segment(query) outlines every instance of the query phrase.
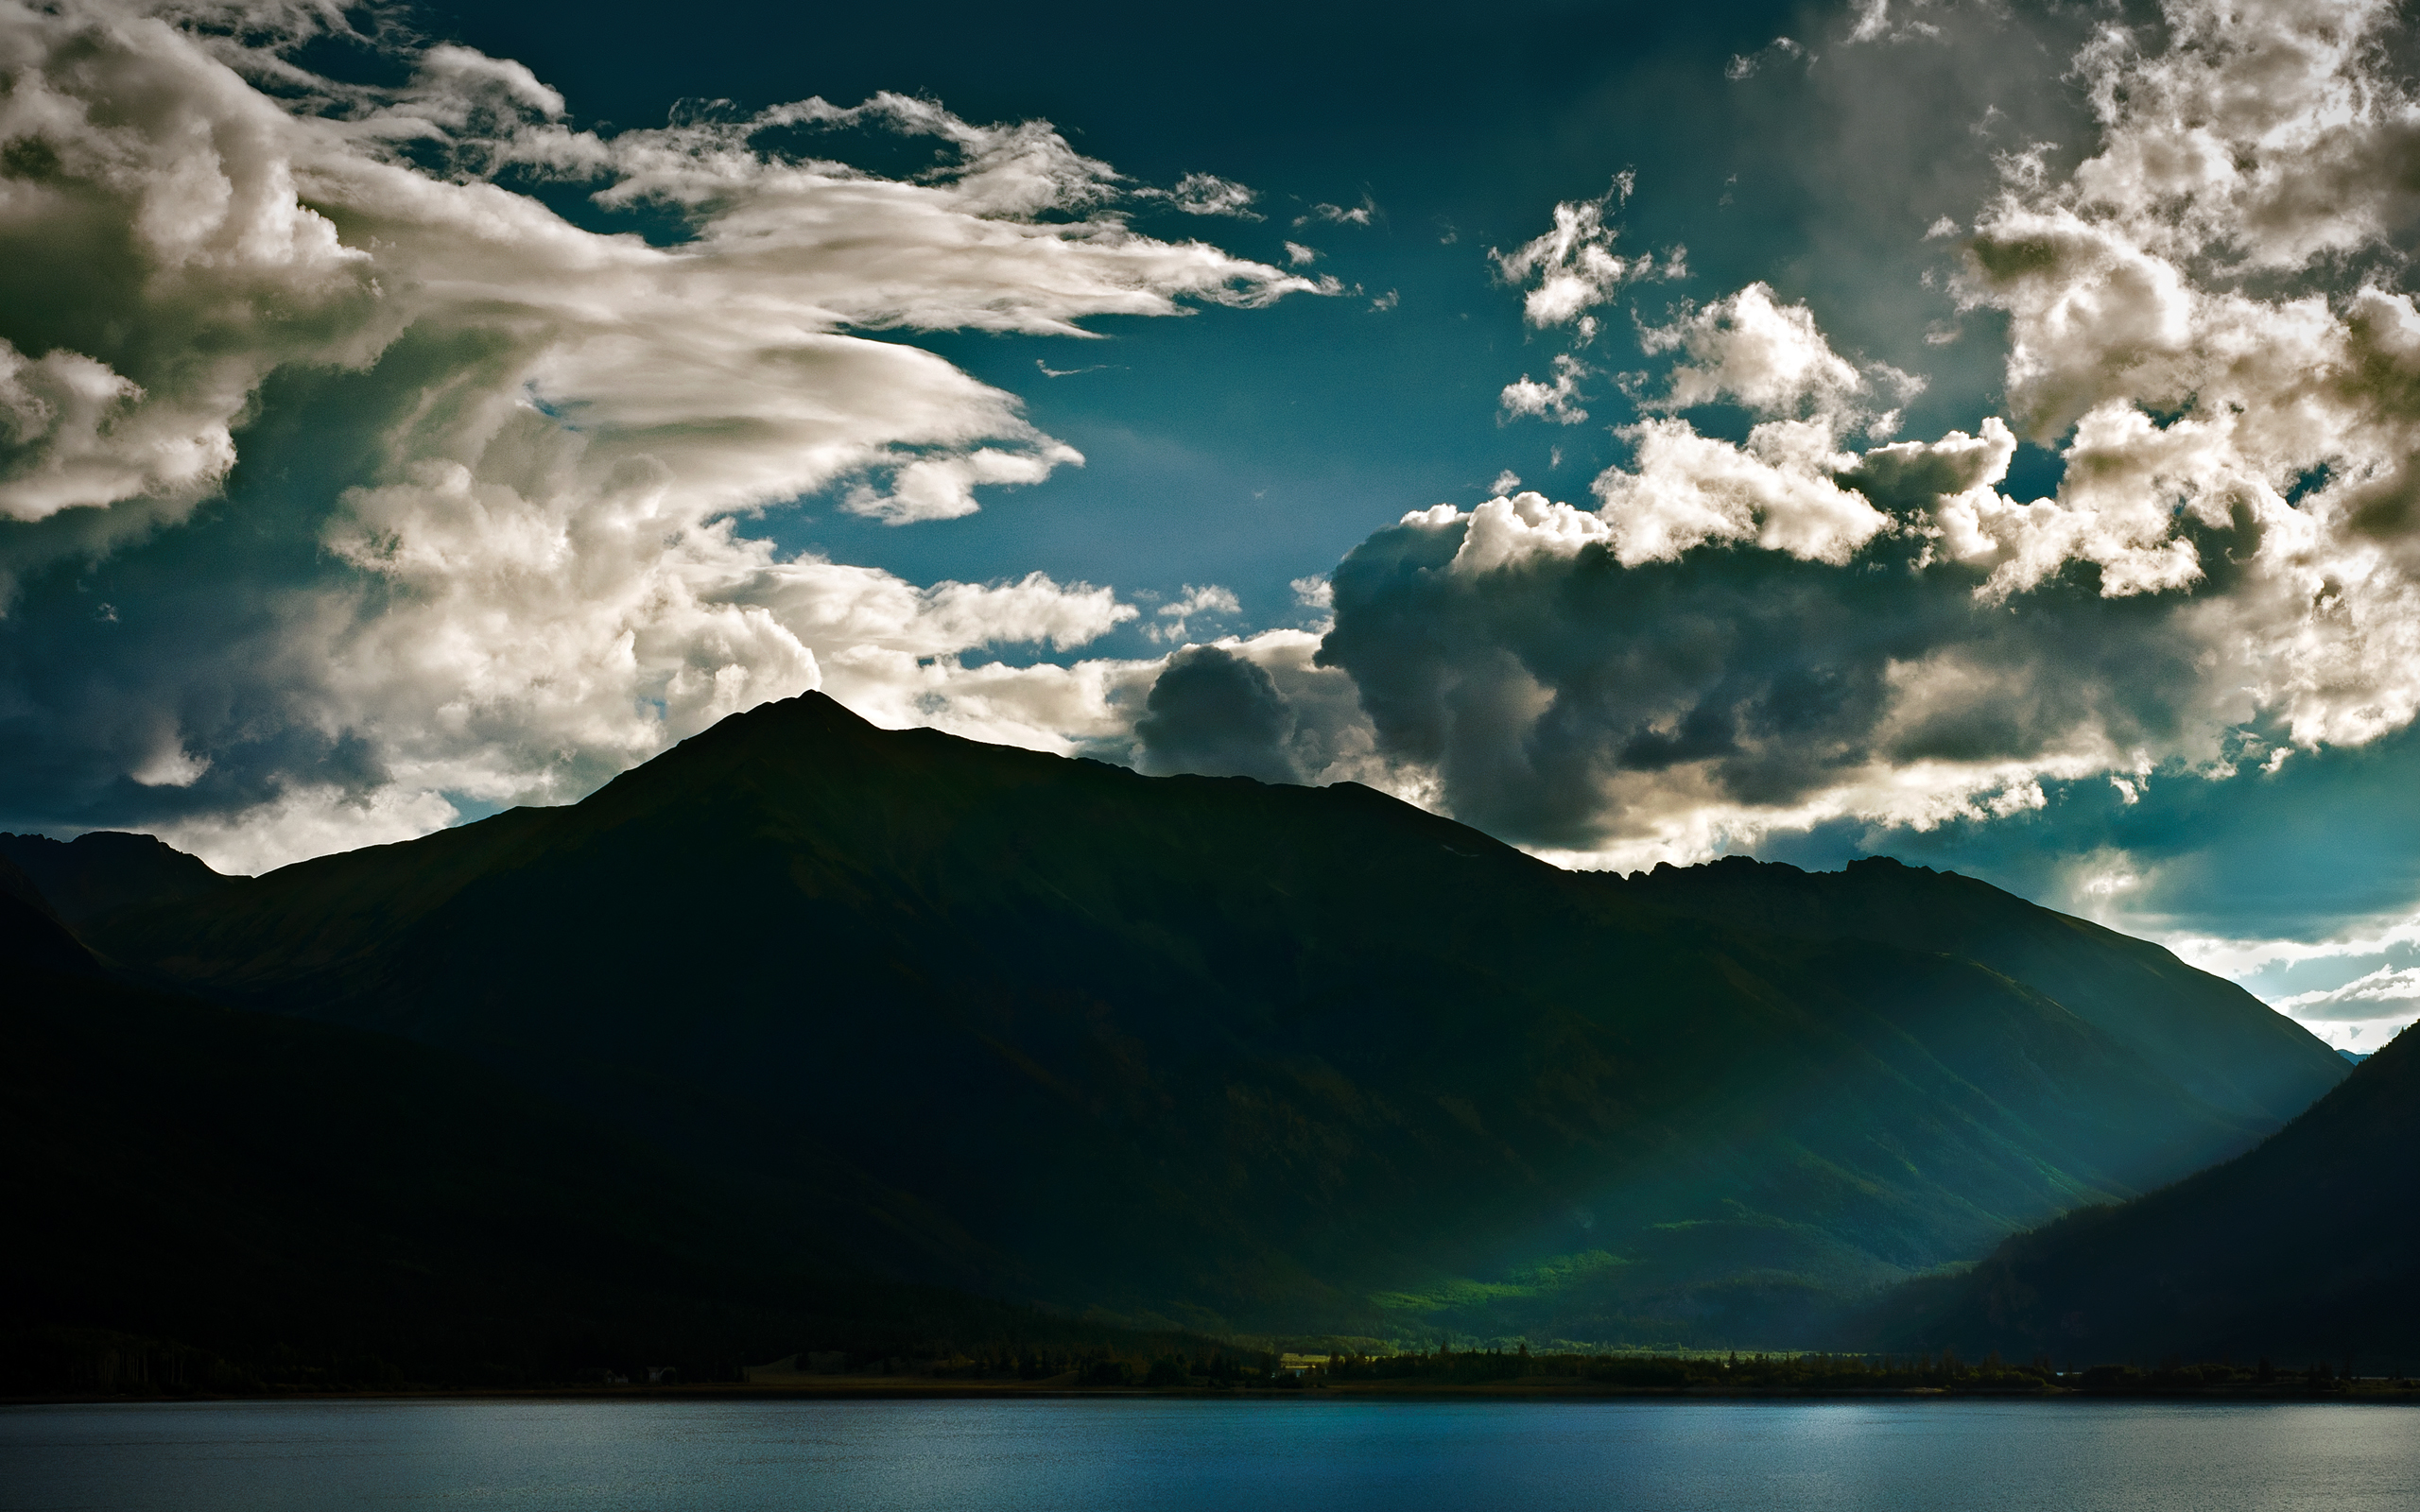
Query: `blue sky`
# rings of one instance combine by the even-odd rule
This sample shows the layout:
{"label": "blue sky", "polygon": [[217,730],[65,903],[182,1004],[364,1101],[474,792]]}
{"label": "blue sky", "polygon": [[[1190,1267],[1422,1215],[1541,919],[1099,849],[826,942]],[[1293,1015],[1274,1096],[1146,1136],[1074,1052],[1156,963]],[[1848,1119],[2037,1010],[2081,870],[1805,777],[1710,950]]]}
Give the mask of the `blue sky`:
{"label": "blue sky", "polygon": [[2374,1043],[2417,1008],[2412,713],[2420,698],[2420,324],[2411,304],[2411,39],[2384,5],[1974,6],[1343,8],[1226,27],[1124,8],[221,8],[88,0],[0,17],[13,91],[0,105],[0,827],[149,829],[235,870],[424,832],[519,802],[564,802],[738,706],[821,686],[876,719],[1174,769],[1381,785],[1572,865],[1634,867],[1741,850],[1818,868],[1876,850],[1961,870],[2174,944],[2350,1044]]}

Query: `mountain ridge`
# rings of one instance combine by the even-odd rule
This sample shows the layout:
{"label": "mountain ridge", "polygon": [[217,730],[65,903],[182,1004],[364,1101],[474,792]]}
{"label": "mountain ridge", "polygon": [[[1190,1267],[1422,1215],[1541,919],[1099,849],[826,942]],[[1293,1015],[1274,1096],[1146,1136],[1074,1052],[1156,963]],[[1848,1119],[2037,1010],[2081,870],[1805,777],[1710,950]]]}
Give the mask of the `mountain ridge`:
{"label": "mountain ridge", "polygon": [[2411,1305],[2411,1284],[2420,1262],[2420,1036],[2406,1031],[2370,1056],[2338,1087],[2254,1150],[2120,1206],[2093,1206],[2006,1241],[1967,1274],[1922,1281],[1891,1297],[1870,1327],[1884,1346],[2079,1361],[2254,1360],[2408,1370],[2420,1365],[2420,1316]]}
{"label": "mountain ridge", "polygon": [[[94,941],[161,986],[400,1035],[459,1053],[689,1160],[725,1164],[860,1237],[869,1263],[890,1273],[1199,1326],[1513,1333],[1601,1340],[1813,1333],[1838,1299],[1965,1256],[2068,1207],[2133,1195],[2251,1144],[2281,1120],[2202,1099],[2137,1048],[2007,973],[1935,951],[1749,930],[1662,904],[1630,883],[1567,872],[1371,790],[1270,787],[1246,779],[1160,778],[921,730],[882,731],[815,694],[735,715],[567,809],[515,811],[422,840],[302,863],[225,889],[96,919]],[[2313,1040],[2312,1096],[2346,1069]]]}

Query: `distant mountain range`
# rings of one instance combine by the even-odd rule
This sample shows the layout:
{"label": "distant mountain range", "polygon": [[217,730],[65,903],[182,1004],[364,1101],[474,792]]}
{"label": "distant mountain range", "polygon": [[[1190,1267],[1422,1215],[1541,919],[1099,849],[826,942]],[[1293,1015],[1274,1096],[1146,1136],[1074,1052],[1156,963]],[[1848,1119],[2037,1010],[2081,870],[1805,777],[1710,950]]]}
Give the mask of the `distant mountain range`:
{"label": "distant mountain range", "polygon": [[[1830,1343],[1876,1288],[1965,1260],[2067,1211],[2125,1200],[2249,1149],[2349,1074],[2340,1056],[2244,992],[2158,950],[1958,877],[1876,859],[1826,876],[1737,860],[1628,878],[1564,871],[1368,789],[1160,777],[919,731],[881,731],[815,694],[734,716],[570,808],[516,811],[424,838],[229,880],[139,836],[0,837],[28,923],[8,950],[96,952],[49,968],[128,1013],[174,1016],[196,1058],[214,1033],[330,1035],[393,1086],[436,1076],[475,1079],[493,1117],[557,1117],[554,1145],[503,1137],[433,1145],[431,1160],[476,1161],[478,1199],[424,1219],[473,1246],[511,1190],[562,1185],[562,1169],[630,1170],[631,1231],[558,1255],[683,1249],[678,1236],[748,1232],[747,1285],[917,1285],[1150,1327],[1412,1341],[1443,1336],[1785,1348]],[[86,1162],[81,1191],[147,1180],[139,1141]],[[159,1040],[132,1030],[57,1051],[62,1066],[117,1046],[140,1064]],[[251,1077],[245,1096],[277,1107],[277,1077]]]}

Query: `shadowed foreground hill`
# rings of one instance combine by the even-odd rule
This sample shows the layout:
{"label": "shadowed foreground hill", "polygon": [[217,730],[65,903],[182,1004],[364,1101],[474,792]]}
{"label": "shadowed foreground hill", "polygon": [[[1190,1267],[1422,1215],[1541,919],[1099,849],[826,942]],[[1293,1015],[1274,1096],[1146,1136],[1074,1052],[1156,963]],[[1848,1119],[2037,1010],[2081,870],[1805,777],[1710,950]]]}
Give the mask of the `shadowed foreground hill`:
{"label": "shadowed foreground hill", "polygon": [[10,1243],[0,1247],[0,1393],[406,1383],[496,1386],[568,1382],[590,1370],[671,1366],[690,1380],[730,1379],[735,1366],[805,1345],[867,1357],[1101,1343],[1103,1332],[950,1293],[882,1283],[833,1256],[830,1240],[741,1186],[678,1165],[592,1118],[544,1100],[456,1056],[376,1034],[199,1003],[111,982],[59,924],[10,889],[0,873],[0,1209],[9,1215]]}
{"label": "shadowed foreground hill", "polygon": [[[1828,1301],[1962,1257],[2068,1208],[2131,1195],[2243,1149],[2346,1074],[2342,1062],[2245,994],[2201,977],[2177,1013],[2208,1030],[2164,1041],[2108,1007],[2076,1012],[2033,984],[1925,944],[1746,927],[1534,859],[1362,787],[1270,787],[1244,779],[1159,778],[919,730],[881,731],[812,694],[735,716],[569,809],[517,811],[414,842],[323,858],[209,893],[92,919],[86,940],[161,985],[441,1046],[683,1160],[717,1171],[886,1274],[1201,1327],[1426,1334],[1440,1329],[1580,1339],[1783,1343],[1808,1338]],[[2087,988],[2114,956],[2106,939],[2044,959]],[[1903,908],[1973,884],[1909,871]]]}
{"label": "shadowed foreground hill", "polygon": [[1974,1357],[1993,1348],[2014,1359],[2044,1353],[2073,1362],[2271,1359],[2282,1366],[2322,1362],[2373,1371],[2420,1367],[2420,1314],[2412,1295],[2420,1271],[2420,1035],[2406,1032],[2363,1062],[2343,1084],[2252,1153],[2122,1207],[2091,1209],[2009,1241],[1966,1277],[1915,1283],[1891,1301],[1878,1333],[1892,1348],[1956,1348]]}

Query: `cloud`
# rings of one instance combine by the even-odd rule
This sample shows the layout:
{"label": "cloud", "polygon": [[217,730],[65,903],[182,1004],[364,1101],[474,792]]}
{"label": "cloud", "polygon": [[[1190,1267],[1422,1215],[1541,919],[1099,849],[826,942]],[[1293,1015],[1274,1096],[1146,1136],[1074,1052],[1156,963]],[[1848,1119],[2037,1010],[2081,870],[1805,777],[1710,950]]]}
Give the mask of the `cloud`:
{"label": "cloud", "polygon": [[2195,646],[2142,601],[2082,596],[2012,615],[1979,604],[1972,574],[1907,571],[1919,546],[1901,541],[1898,569],[1843,574],[1810,549],[1741,549],[1621,559],[1626,541],[1602,515],[1529,494],[1461,510],[1421,511],[1359,546],[1334,574],[1337,619],[1319,662],[1352,674],[1385,754],[1432,766],[1452,813],[1538,850],[1626,865],[1678,858],[1849,815],[1923,829],[2039,807],[2043,780],[2117,767],[2146,746],[2218,750],[2223,732],[2201,724],[2188,699]]}
{"label": "cloud", "polygon": [[[1683,351],[1688,359],[1674,367],[1667,392],[1647,406],[1669,412],[1729,400],[1765,418],[1821,416],[1839,419],[1857,411],[1871,387],[1864,373],[1832,350],[1806,305],[1781,306],[1770,286],[1758,282],[1700,310],[1687,310],[1669,326],[1641,328],[1641,346],[1650,353]],[[1923,380],[1876,364],[1876,369],[1904,399],[1922,389]]]}
{"label": "cloud", "polygon": [[[1943,36],[1943,28],[1932,23],[1910,17],[1894,21],[1892,15],[1892,0],[1858,0],[1855,22],[1844,43],[1851,44],[1877,42],[1903,43],[1921,40],[1937,40]],[[1920,10],[1938,0],[1904,0],[1908,10]]]}
{"label": "cloud", "polygon": [[2394,953],[2420,950],[2420,914],[2391,922],[2382,929],[2338,938],[2314,941],[2280,938],[2256,938],[2187,935],[2172,936],[2168,944],[2181,955],[2202,969],[2235,977],[2251,976],[2275,967],[2297,967],[2311,963],[2382,957]]}
{"label": "cloud", "polygon": [[1724,66],[1724,77],[1736,82],[1754,77],[1769,62],[1781,61],[1814,60],[1813,56],[1804,45],[1786,36],[1777,37],[1754,54],[1735,54]]}
{"label": "cloud", "polygon": [[2397,1016],[2409,1017],[2416,1010],[2404,1005],[2420,999],[2420,968],[2393,969],[2381,967],[2336,988],[2297,994],[2278,1000],[2274,1005],[2299,1019],[2353,1022]]}
{"label": "cloud", "polygon": [[1137,191],[1144,197],[1165,198],[1170,207],[1190,215],[1220,216],[1254,221],[1267,218],[1251,208],[1258,199],[1258,194],[1244,184],[1199,172],[1184,175],[1172,189]]}
{"label": "cloud", "polygon": [[1552,360],[1553,384],[1546,384],[1525,375],[1503,388],[1498,399],[1502,418],[1535,417],[1550,419],[1558,424],[1580,424],[1589,418],[1587,409],[1581,404],[1580,382],[1592,370],[1569,353],[1557,353]]}
{"label": "cloud", "polygon": [[[522,65],[457,46],[377,42],[399,82],[372,86],[320,77],[300,60],[338,23],[320,10],[78,3],[0,15],[0,631],[24,645],[75,624],[75,651],[11,656],[0,675],[0,782],[19,826],[142,823],[248,866],[440,822],[465,804],[565,800],[734,709],[820,685],[885,723],[928,723],[1058,750],[1120,733],[1116,668],[962,666],[961,654],[1002,644],[1080,646],[1136,613],[1105,589],[1043,578],[919,587],[888,574],[775,552],[749,522],[804,495],[897,524],[965,515],[990,488],[1034,483],[1081,457],[1028,422],[1019,401],[914,344],[916,333],[971,329],[1081,338],[1091,317],[1168,315],[1201,302],[1251,308],[1325,286],[1195,242],[1140,235],[1120,210],[1140,195],[1043,122],[983,126],[899,94],[841,108],[818,99],[607,135],[578,126],[566,102]],[[927,138],[942,157],[915,179],[889,179],[811,154],[841,129]],[[641,212],[670,239],[576,226],[524,188],[583,191],[602,219]],[[1243,213],[1250,191],[1196,174],[1158,199],[1203,215]],[[79,585],[96,572],[113,585],[103,615]]]}
{"label": "cloud", "polygon": [[1145,712],[1134,726],[1140,748],[1139,767],[1148,772],[1189,772],[1217,776],[1247,776],[1272,782],[1300,782],[1303,774],[1284,747],[1292,726],[1291,712],[1267,670],[1217,645],[1189,646],[1173,656],[1151,685]]}
{"label": "cloud", "polygon": [[1685,420],[1648,420],[1623,430],[1638,448],[1634,469],[1610,468],[1594,482],[1607,547],[1623,567],[1654,560],[1673,560],[1707,543],[1747,543],[1833,565],[1844,565],[1867,543],[1892,528],[1893,522],[1858,491],[1837,481],[1855,462],[1847,454],[1834,452],[1828,425],[1782,420],[1757,425],[1740,446],[1699,435]]}
{"label": "cloud", "polygon": [[1380,213],[1374,199],[1365,192],[1359,205],[1348,208],[1323,202],[1316,203],[1291,223],[1297,229],[1315,223],[1370,227]]}
{"label": "cloud", "polygon": [[1186,583],[1179,599],[1160,606],[1155,612],[1155,618],[1163,622],[1147,627],[1146,634],[1152,640],[1169,643],[1181,642],[1188,636],[1188,620],[1202,616],[1232,616],[1241,612],[1241,604],[1232,590],[1217,585],[1198,586]]}
{"label": "cloud", "polygon": [[[1530,494],[1415,512],[1361,544],[1334,574],[1337,617],[1319,662],[1352,674],[1386,756],[1430,769],[1450,810],[1554,857],[1629,866],[1848,821],[1905,834],[2011,821],[2085,782],[2221,782],[2275,773],[2286,753],[2367,744],[2411,724],[2420,690],[2420,313],[2399,286],[2420,181],[2420,108],[2380,44],[2391,11],[2353,0],[2338,5],[2172,6],[2165,32],[2097,31],[2073,64],[2099,114],[2099,140],[2064,174],[2045,151],[2014,152],[1961,246],[1960,303],[2006,319],[2005,413],[1931,440],[1884,443],[1922,378],[1838,352],[1806,304],[1787,304],[1761,282],[1640,333],[1666,372],[1625,382],[1646,414],[1621,430],[1634,455],[1595,480],[1593,510]],[[1497,261],[1533,327],[1574,326],[1637,275],[1612,251],[1605,199],[1557,206],[1554,232]],[[2021,437],[2057,451],[2063,475],[2044,497],[2004,492]],[[1550,414],[1578,398],[1571,386],[1525,381],[1504,392],[1506,413]],[[1913,37],[1927,27],[1870,6],[1858,25],[1864,40]],[[1746,435],[1702,430],[1689,412],[1722,404],[1746,412]]]}
{"label": "cloud", "polygon": [[[2038,155],[2014,163],[1965,241],[1962,306],[2005,312],[2010,413],[1928,441],[1882,442],[1923,377],[1839,353],[1806,305],[1787,305],[1761,283],[1640,331],[1643,350],[1668,370],[1625,383],[1647,415],[1620,430],[1634,456],[1594,479],[1595,509],[1527,493],[1412,513],[1359,546],[1334,574],[1336,618],[1318,662],[1351,674],[1386,757],[1429,772],[1448,811],[1557,859],[1630,867],[1849,822],[1899,835],[2016,820],[2089,781],[2122,803],[2158,782],[2225,782],[2275,771],[2286,752],[2364,743],[2411,724],[2420,662],[2419,531],[2401,502],[2420,454],[2420,315],[2387,284],[2404,179],[2328,170],[2329,163],[2393,163],[2413,118],[2410,94],[2368,47],[2384,11],[2254,9],[2240,32],[2178,11],[2182,49],[2103,30],[2075,64],[2104,111],[2100,146],[2063,178]],[[1556,211],[1556,232],[1497,261],[1537,328],[1574,323],[1632,277],[1613,261],[1603,217],[1616,195]],[[2059,449],[2066,474],[2048,497],[2003,493],[2021,435]],[[1525,379],[1499,399],[1506,415],[1573,410],[1582,368],[1566,353],[1555,386]],[[2227,171],[2179,177],[2174,118],[2201,120]],[[2319,207],[2281,198],[2306,156],[2351,198]],[[1685,412],[1725,404],[1746,412],[1745,438],[1703,432]]]}
{"label": "cloud", "polygon": [[1268,782],[1323,783],[1351,780],[1432,808],[1440,802],[1432,772],[1382,754],[1354,680],[1342,671],[1318,663],[1319,635],[1300,630],[1274,630],[1181,649],[1162,664],[1141,667],[1112,697],[1132,704],[1139,688],[1142,705],[1133,721],[1131,760],[1143,772],[1251,776]]}
{"label": "cloud", "polygon": [[1612,250],[1618,233],[1606,217],[1629,199],[1635,177],[1627,170],[1616,178],[1606,194],[1591,200],[1560,202],[1552,209],[1552,229],[1512,251],[1491,250],[1489,255],[1503,280],[1516,287],[1527,285],[1523,300],[1524,318],[1535,327],[1575,326],[1584,342],[1597,329],[1587,311],[1612,301],[1627,284],[1650,278],[1681,276],[1685,266],[1682,254],[1675,250],[1660,265],[1651,253],[1626,259]]}

